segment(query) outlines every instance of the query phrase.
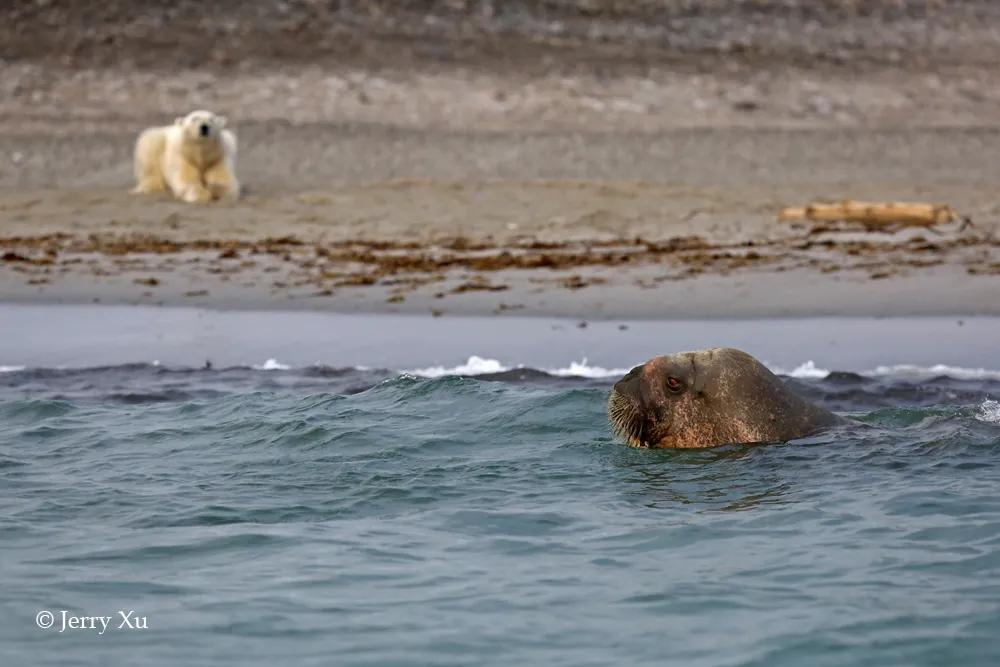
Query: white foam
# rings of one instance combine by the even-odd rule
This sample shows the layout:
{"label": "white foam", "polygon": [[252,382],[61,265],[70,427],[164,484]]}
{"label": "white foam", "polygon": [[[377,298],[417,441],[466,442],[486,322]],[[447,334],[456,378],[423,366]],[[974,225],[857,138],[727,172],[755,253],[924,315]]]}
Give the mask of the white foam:
{"label": "white foam", "polygon": [[976,419],[980,421],[989,423],[1000,424],[1000,401],[989,399],[985,399],[979,407],[979,410],[976,415]]}
{"label": "white foam", "polygon": [[291,366],[278,362],[275,358],[269,358],[261,365],[255,365],[252,367],[256,370],[272,371],[275,370],[287,370],[291,369]]}
{"label": "white foam", "polygon": [[403,372],[416,376],[427,378],[435,378],[450,375],[477,375],[503,372],[511,369],[495,359],[485,358],[473,355],[463,364],[451,367],[439,366],[434,366],[421,369],[412,369]]}
{"label": "white foam", "polygon": [[573,361],[566,367],[546,370],[546,372],[552,375],[564,377],[604,378],[621,376],[629,372],[629,369],[623,368],[613,368],[609,369],[598,366],[589,366],[587,358],[583,358],[580,362]]}
{"label": "white foam", "polygon": [[[428,378],[435,378],[447,375],[456,375],[471,376],[504,372],[516,368],[523,368],[522,363],[515,366],[507,365],[495,359],[481,357],[473,355],[463,364],[449,367],[445,366],[436,366],[419,369],[412,369],[405,372],[418,376]],[[553,376],[568,377],[601,378],[621,376],[628,372],[626,368],[607,368],[589,365],[585,357],[580,361],[572,361],[568,366],[555,368],[540,369]]]}
{"label": "white foam", "polygon": [[16,372],[25,370],[26,366],[8,366],[0,365],[0,373],[11,372]]}
{"label": "white foam", "polygon": [[808,360],[790,371],[786,371],[776,368],[771,369],[773,372],[795,378],[814,379],[822,379],[827,377],[831,372],[827,369],[817,367],[812,360]]}

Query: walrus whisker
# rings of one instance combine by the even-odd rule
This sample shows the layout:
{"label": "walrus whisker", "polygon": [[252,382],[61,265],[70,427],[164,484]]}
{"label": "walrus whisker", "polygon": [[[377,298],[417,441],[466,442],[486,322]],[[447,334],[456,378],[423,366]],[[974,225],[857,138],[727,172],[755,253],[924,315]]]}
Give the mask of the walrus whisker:
{"label": "walrus whisker", "polygon": [[608,415],[613,434],[620,438],[632,447],[642,447],[647,446],[643,443],[642,436],[644,424],[637,408],[632,402],[615,392],[611,396],[608,403]]}

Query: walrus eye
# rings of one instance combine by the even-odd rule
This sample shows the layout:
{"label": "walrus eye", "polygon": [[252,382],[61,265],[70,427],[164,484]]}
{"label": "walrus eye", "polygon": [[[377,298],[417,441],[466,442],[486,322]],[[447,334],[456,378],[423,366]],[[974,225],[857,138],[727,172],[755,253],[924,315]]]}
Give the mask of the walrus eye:
{"label": "walrus eye", "polygon": [[672,376],[669,376],[666,381],[667,386],[669,390],[676,393],[681,391],[682,387],[682,384],[680,380]]}

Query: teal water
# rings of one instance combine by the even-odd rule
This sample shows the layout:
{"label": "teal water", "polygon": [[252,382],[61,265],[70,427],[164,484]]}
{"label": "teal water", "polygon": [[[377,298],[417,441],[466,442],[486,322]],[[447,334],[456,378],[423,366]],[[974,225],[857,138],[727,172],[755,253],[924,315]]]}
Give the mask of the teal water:
{"label": "teal water", "polygon": [[[998,378],[898,377],[834,373],[822,378],[788,379],[803,394],[861,423],[789,444],[679,452],[632,450],[611,440],[604,413],[609,378],[565,378],[523,369],[473,377],[420,378],[386,371],[313,367],[273,371],[238,368],[193,370],[139,364],[75,370],[24,369],[0,374],[0,664],[5,665],[705,665],[994,665],[1000,662],[1000,409]],[[113,616],[109,629],[59,629],[62,610],[74,616]],[[119,628],[119,609],[146,618],[147,629]],[[36,613],[53,611],[55,627],[38,628]]]}

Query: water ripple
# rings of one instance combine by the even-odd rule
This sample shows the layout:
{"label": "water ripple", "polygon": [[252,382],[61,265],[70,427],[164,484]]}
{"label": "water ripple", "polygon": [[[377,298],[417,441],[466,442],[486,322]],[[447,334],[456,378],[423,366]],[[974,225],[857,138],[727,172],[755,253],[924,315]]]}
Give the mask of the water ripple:
{"label": "water ripple", "polygon": [[[651,665],[996,664],[1000,654],[1000,494],[1000,427],[993,418],[995,379],[902,379],[843,374],[793,380],[812,399],[859,418],[859,423],[784,445],[723,447],[700,451],[635,451],[612,441],[605,419],[607,378],[554,378],[527,369],[484,378],[424,378],[351,369],[185,370],[136,365],[77,371],[15,371],[0,379],[0,581],[3,585],[0,661],[4,664],[115,664],[132,661],[141,642],[144,666],[191,664],[189,651],[242,665],[303,664]],[[143,638],[46,634],[33,625],[38,609],[70,609],[82,614],[114,613],[119,608],[142,610],[152,627]]]}

